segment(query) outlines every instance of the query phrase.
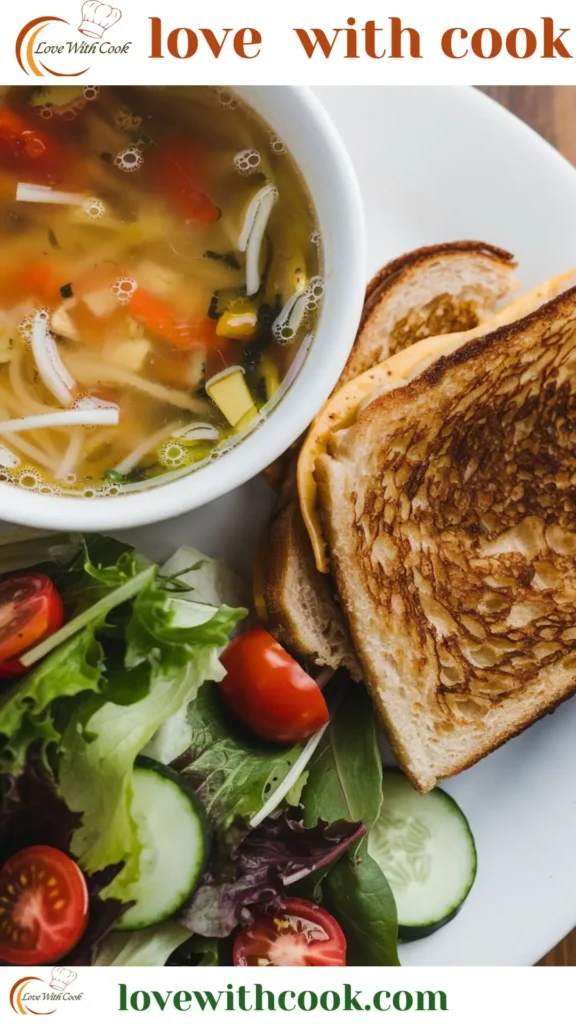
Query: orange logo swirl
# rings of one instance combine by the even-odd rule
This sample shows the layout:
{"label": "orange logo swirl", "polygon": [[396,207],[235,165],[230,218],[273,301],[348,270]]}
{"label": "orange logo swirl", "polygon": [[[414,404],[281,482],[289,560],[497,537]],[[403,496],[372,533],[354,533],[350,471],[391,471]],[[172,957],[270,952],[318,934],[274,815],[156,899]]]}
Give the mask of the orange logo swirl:
{"label": "orange logo swirl", "polygon": [[41,33],[50,23],[59,22],[63,24],[70,24],[65,19],[54,16],[43,16],[35,19],[27,23],[18,35],[15,48],[17,61],[21,69],[28,75],[32,74],[38,77],[44,77],[44,72],[57,77],[78,77],[88,72],[88,68],[78,72],[60,72],[49,68],[41,61],[37,61],[35,55],[35,48],[36,42]]}
{"label": "orange logo swirl", "polygon": [[10,992],[10,1004],[14,1012],[24,1015],[30,1013],[34,1015],[50,1015],[54,1013],[57,1008],[47,1011],[33,1010],[29,1005],[25,1006],[22,999],[22,995],[30,982],[35,981],[42,983],[42,979],[35,976],[28,976],[18,980],[13,986]]}

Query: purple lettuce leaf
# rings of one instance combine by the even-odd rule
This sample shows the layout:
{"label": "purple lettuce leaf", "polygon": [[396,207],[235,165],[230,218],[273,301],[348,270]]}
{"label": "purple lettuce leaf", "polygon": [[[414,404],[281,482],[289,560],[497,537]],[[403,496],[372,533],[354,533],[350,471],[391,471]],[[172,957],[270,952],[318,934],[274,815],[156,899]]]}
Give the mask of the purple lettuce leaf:
{"label": "purple lettuce leaf", "polygon": [[[54,847],[70,855],[70,842],[72,834],[80,822],[81,816],[70,811],[58,794],[53,780],[38,763],[30,762],[23,773],[17,777],[8,775],[1,776],[3,792],[0,807],[0,866],[14,854],[29,847],[39,845]],[[113,879],[121,868],[121,863],[100,873],[86,878],[89,895],[89,918],[86,931],[78,946],[64,958],[67,966],[79,966],[90,965],[92,951],[114,927],[128,907],[117,900],[101,900],[98,895]]]}
{"label": "purple lettuce leaf", "polygon": [[54,847],[64,852],[68,852],[72,834],[81,822],[81,815],[71,812],[58,795],[54,782],[38,762],[30,761],[24,772],[17,776],[2,775],[3,791],[0,812],[0,859],[2,863],[14,854],[30,846],[43,845]]}
{"label": "purple lettuce leaf", "polygon": [[99,893],[111,883],[122,868],[120,864],[86,878],[89,892],[89,919],[87,929],[79,943],[71,953],[66,956],[65,961],[66,966],[91,966],[93,952],[112,930],[123,915],[133,904],[125,904],[115,899],[102,900]]}
{"label": "purple lettuce leaf", "polygon": [[196,934],[209,938],[223,938],[231,934],[239,924],[249,924],[253,918],[251,910],[256,905],[270,906],[281,901],[287,887],[330,865],[367,832],[363,824],[341,821],[328,825],[322,821],[312,828],[307,828],[285,815],[277,819],[268,819],[260,826],[247,834],[240,846],[231,854],[228,863],[210,866],[193,898],[177,915],[177,920]]}

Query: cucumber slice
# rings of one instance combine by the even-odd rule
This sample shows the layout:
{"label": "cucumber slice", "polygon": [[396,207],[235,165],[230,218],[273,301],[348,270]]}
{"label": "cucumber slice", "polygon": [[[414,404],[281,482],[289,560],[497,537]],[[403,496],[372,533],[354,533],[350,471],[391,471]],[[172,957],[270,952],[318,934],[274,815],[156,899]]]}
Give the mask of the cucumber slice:
{"label": "cucumber slice", "polygon": [[477,868],[477,855],[473,836],[465,817],[454,800],[439,788],[425,795],[418,793],[399,771],[386,771],[384,775],[382,808],[378,819],[369,834],[368,851],[384,872],[392,889],[397,905],[400,940],[410,941],[430,935],[450,921],[458,912],[466,899],[474,882]]}
{"label": "cucumber slice", "polygon": [[142,846],[140,880],[129,887],[124,899],[135,904],[124,915],[116,927],[120,932],[142,929],[166,920],[180,908],[196,888],[202,874],[209,848],[209,830],[203,809],[193,789],[175,771],[147,757],[139,757],[134,772],[132,811]]}

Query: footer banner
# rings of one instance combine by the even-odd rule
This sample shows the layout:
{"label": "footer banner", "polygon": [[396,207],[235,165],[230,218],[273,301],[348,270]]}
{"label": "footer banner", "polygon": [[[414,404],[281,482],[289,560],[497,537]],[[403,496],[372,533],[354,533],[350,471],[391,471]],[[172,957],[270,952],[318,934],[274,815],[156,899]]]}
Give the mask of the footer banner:
{"label": "footer banner", "polygon": [[220,1020],[257,1013],[293,1020],[325,1016],[333,1021],[348,1020],[353,1016],[387,1014],[389,1018],[429,1015],[448,1016],[456,1022],[495,1024],[518,1020],[523,1013],[552,1020],[557,1024],[574,1020],[573,999],[575,972],[570,969],[559,972],[530,968],[455,968],[413,969],[375,968],[321,969],[288,968],[263,974],[260,969],[160,968],[73,968],[60,967],[3,968],[0,975],[0,1021],[5,1022],[20,1016],[57,1015],[66,1020],[104,1022],[143,1015],[146,1020],[175,1020],[186,1014]]}

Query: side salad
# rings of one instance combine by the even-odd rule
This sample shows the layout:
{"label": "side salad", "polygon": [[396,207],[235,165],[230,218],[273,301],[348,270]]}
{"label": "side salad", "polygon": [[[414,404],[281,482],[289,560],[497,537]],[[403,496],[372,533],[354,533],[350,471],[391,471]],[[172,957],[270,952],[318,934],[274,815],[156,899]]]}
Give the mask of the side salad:
{"label": "side salad", "polygon": [[415,939],[446,923],[460,907],[474,882],[476,855],[467,822],[452,800],[440,790],[421,798],[397,772],[383,772],[373,708],[364,689],[344,678],[314,679],[247,613],[243,584],[222,563],[183,547],[162,567],[122,542],[103,536],[45,535],[23,531],[0,539],[0,963],[27,966],[52,963],[138,966],[177,965],[293,966],[398,965],[397,937]]}

